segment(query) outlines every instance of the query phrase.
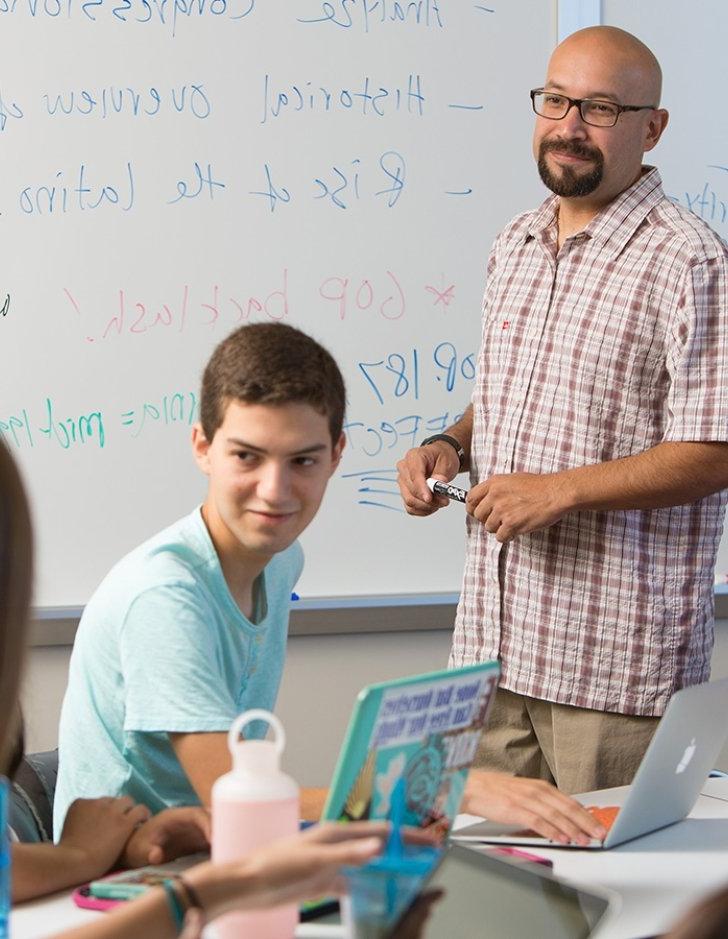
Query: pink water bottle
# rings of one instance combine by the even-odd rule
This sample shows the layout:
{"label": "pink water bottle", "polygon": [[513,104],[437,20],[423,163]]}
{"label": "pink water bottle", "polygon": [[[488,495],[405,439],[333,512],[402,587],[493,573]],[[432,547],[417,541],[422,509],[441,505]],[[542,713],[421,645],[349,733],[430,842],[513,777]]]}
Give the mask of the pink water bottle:
{"label": "pink water bottle", "polygon": [[[212,788],[212,836],[211,853],[213,862],[224,862],[243,858],[251,852],[279,838],[292,836],[298,831],[300,802],[298,784],[280,770],[280,757],[285,745],[285,734],[280,721],[267,710],[247,710],[237,718],[229,732],[228,741],[233,763],[232,770],[218,779]],[[215,934],[221,939],[292,939],[298,920],[298,908],[296,903],[271,909],[227,914],[215,921]],[[273,740],[239,739],[243,727],[255,720],[266,721],[274,731]]]}

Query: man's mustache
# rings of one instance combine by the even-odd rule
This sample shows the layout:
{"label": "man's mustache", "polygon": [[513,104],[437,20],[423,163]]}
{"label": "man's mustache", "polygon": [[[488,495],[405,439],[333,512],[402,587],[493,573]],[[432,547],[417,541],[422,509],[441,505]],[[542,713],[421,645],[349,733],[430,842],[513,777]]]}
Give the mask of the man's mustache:
{"label": "man's mustache", "polygon": [[569,141],[554,139],[541,142],[541,154],[543,155],[550,151],[562,153],[575,156],[579,158],[590,159],[599,161],[603,158],[601,152],[596,148],[590,147],[578,141]]}

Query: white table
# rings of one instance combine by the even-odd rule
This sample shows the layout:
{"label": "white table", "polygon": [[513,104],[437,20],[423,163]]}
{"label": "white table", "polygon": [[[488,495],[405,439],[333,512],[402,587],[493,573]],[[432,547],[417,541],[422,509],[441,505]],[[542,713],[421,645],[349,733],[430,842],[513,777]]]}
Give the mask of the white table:
{"label": "white table", "polygon": [[[105,913],[79,908],[73,902],[68,891],[52,896],[28,902],[14,908],[11,914],[10,933],[12,939],[40,939],[58,934],[62,930],[84,925],[96,918],[103,917]],[[296,933],[297,939],[341,939],[343,932],[341,925],[329,926],[313,923],[299,924]],[[209,926],[204,933],[205,939],[215,939],[214,926]]]}
{"label": "white table", "polygon": [[[622,899],[621,910],[605,932],[600,932],[600,939],[636,939],[664,931],[688,907],[705,894],[728,882],[728,779],[709,780],[688,819],[662,830],[607,851],[588,851],[549,849],[536,852],[553,859],[555,873],[585,886],[600,885],[616,892]],[[24,904],[14,910],[11,917],[12,939],[39,939],[74,925],[80,925],[101,914],[76,908],[67,893]],[[311,923],[300,925],[296,935],[301,939],[325,939],[343,936],[342,928]],[[620,804],[628,789],[624,787],[591,794],[588,800],[591,804]],[[476,821],[472,816],[460,816],[459,825]],[[209,929],[210,939],[214,939],[214,930]]]}
{"label": "white table", "polygon": [[[534,853],[551,858],[555,874],[585,886],[601,886],[616,892],[621,897],[621,908],[607,929],[599,931],[599,939],[636,939],[666,931],[684,911],[704,895],[728,883],[728,779],[708,780],[704,789],[711,795],[701,794],[688,819],[607,851],[533,848]],[[621,804],[629,787],[622,787],[578,797],[587,804],[610,805]],[[457,821],[475,822],[476,818],[463,816]]]}

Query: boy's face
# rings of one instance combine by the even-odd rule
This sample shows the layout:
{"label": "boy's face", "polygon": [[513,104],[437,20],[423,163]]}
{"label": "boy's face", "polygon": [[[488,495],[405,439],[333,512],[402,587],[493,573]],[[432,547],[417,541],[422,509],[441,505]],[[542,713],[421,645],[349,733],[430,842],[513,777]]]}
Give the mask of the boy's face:
{"label": "boy's face", "polygon": [[248,404],[234,400],[228,404],[221,424],[210,443],[198,424],[193,430],[193,447],[198,464],[210,481],[204,508],[205,518],[217,549],[233,555],[242,548],[244,553],[269,557],[287,548],[308,525],[318,510],[329,479],[338,465],[344,444],[344,436],[333,446],[327,418],[305,403],[275,405]]}

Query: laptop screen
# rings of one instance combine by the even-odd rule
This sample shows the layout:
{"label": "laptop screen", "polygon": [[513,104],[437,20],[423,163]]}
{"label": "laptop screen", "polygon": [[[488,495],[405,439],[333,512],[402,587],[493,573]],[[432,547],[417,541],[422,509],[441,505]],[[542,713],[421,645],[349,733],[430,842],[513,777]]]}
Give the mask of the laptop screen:
{"label": "laptop screen", "polygon": [[323,814],[324,819],[352,821],[389,818],[408,826],[425,828],[444,839],[458,813],[468,774],[476,753],[498,683],[499,667],[495,661],[472,666],[423,674],[367,686],[359,694],[339,756]]}
{"label": "laptop screen", "polygon": [[388,935],[392,938],[406,936],[410,939],[441,939],[449,936],[509,939],[532,936],[541,939],[586,939],[609,908],[609,899],[556,880],[545,868],[508,862],[468,848],[452,845],[445,854],[442,861],[417,899]]}

